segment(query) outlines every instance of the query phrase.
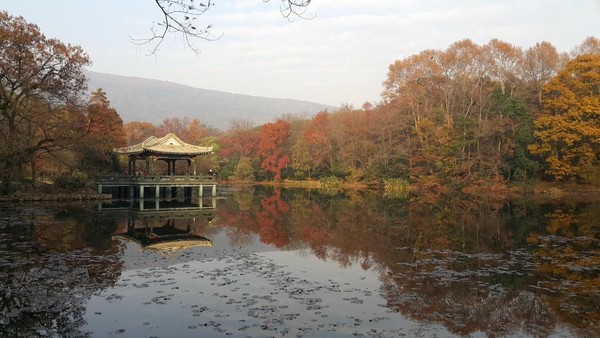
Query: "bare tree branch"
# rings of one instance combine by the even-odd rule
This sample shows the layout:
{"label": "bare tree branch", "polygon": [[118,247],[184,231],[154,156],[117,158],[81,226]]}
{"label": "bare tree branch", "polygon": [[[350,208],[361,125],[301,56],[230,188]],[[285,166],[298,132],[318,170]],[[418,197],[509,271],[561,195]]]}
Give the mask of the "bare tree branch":
{"label": "bare tree branch", "polygon": [[[199,54],[199,50],[192,42],[197,39],[208,41],[214,41],[219,39],[222,35],[215,37],[211,36],[212,24],[202,27],[196,19],[212,8],[215,4],[215,0],[154,0],[155,4],[160,10],[162,14],[162,20],[158,22],[154,22],[150,30],[152,35],[148,38],[130,38],[133,42],[139,45],[144,45],[148,44],[152,46],[149,55],[155,54],[168,34],[181,34],[186,45],[195,53]],[[280,10],[283,17],[290,20],[296,17],[305,18],[306,10],[312,0],[281,0]],[[262,0],[266,3],[271,0]]]}
{"label": "bare tree branch", "polygon": [[[290,20],[294,17],[299,17],[304,18],[306,13],[307,8],[310,4],[312,0],[281,0],[280,10],[283,16],[289,20]],[[262,0],[266,3],[271,0]]]}

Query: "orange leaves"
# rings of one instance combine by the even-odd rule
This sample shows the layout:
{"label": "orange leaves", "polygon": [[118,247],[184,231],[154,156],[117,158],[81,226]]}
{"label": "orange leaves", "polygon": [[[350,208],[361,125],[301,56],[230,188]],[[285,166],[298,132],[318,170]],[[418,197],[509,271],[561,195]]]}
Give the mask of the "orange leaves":
{"label": "orange leaves", "polygon": [[[0,182],[0,194],[7,192],[14,177],[22,175],[25,163],[32,163],[33,172],[35,160],[40,154],[54,152],[73,142],[74,134],[78,134],[80,124],[71,125],[54,115],[62,113],[63,108],[77,110],[70,104],[79,102],[86,88],[86,79],[83,73],[83,67],[90,64],[90,60],[80,47],[65,44],[55,39],[48,39],[42,34],[37,26],[26,22],[23,17],[14,17],[0,10]],[[68,121],[75,122],[75,118]]]}
{"label": "orange leaves", "polygon": [[534,135],[536,142],[528,148],[532,153],[544,156],[549,166],[547,172],[558,179],[580,177],[580,171],[585,166],[599,166],[598,159],[600,155],[600,121],[598,117],[600,110],[600,61],[600,55],[583,55],[568,63],[548,84],[543,87],[543,108],[542,115],[535,122],[535,130]]}
{"label": "orange leaves", "polygon": [[221,156],[227,157],[232,155],[241,158],[246,158],[251,156],[256,151],[256,147],[258,143],[258,132],[254,130],[252,123],[248,121],[238,120],[234,120],[231,127],[226,134],[223,135],[220,139],[221,147],[220,152]]}
{"label": "orange leaves", "polygon": [[145,140],[151,136],[156,136],[156,126],[148,122],[144,122],[134,121],[127,123],[123,125],[125,132],[127,141],[126,144],[131,145],[139,143]]}
{"label": "orange leaves", "polygon": [[90,102],[87,109],[88,128],[88,132],[85,139],[87,147],[95,149],[103,153],[107,154],[111,152],[113,148],[125,145],[125,133],[123,127],[123,122],[116,110],[110,106],[110,101],[107,99],[106,94],[102,89],[98,89],[91,94]]}
{"label": "orange leaves", "polygon": [[191,120],[187,117],[180,118],[179,117],[178,117],[164,119],[158,128],[158,132],[164,135],[171,133],[175,134],[185,142],[196,145],[200,145],[206,134],[206,130],[199,120],[195,118]]}

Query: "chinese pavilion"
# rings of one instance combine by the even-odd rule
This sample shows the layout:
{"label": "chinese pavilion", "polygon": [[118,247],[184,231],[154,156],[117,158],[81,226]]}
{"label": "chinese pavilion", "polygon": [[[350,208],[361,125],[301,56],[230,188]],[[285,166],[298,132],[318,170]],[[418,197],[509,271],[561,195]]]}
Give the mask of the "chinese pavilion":
{"label": "chinese pavilion", "polygon": [[[208,155],[213,151],[212,147],[203,147],[186,143],[174,134],[170,133],[160,138],[152,136],[140,143],[126,147],[116,148],[112,152],[121,155],[126,155],[128,159],[127,175],[109,175],[98,180],[98,192],[103,194],[103,187],[115,188],[119,196],[124,192],[131,198],[137,198],[144,199],[146,195],[158,198],[162,196],[172,196],[176,194],[177,189],[183,189],[189,197],[192,188],[199,187],[199,196],[203,196],[204,187],[211,187],[212,196],[216,196],[216,180],[212,174],[201,175],[197,173],[196,161],[198,156]],[[167,170],[161,173],[156,172],[155,161],[164,161],[167,165]],[[176,163],[183,161],[187,164],[187,168],[177,170]],[[144,161],[146,165],[140,166],[144,170],[138,170],[138,161]],[[146,194],[146,189],[152,189],[151,195]]]}
{"label": "chinese pavilion", "polygon": [[172,132],[160,138],[152,136],[140,143],[135,145],[113,149],[116,154],[128,155],[128,175],[134,175],[137,173],[136,164],[138,160],[146,161],[147,175],[156,175],[154,162],[158,160],[166,161],[167,165],[167,175],[176,175],[176,161],[185,161],[187,164],[187,174],[196,175],[196,164],[195,160],[197,156],[211,154],[213,149],[210,147],[203,147],[189,144],[184,142]]}

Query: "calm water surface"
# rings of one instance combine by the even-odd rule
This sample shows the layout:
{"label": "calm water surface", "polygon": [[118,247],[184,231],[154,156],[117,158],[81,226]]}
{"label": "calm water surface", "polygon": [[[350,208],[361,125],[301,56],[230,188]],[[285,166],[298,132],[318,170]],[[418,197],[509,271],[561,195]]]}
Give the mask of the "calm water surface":
{"label": "calm water surface", "polygon": [[361,337],[488,337],[600,337],[600,203],[474,203],[467,201],[444,201],[433,204],[383,197],[373,192],[327,194],[305,190],[254,188],[222,189],[218,198],[199,201],[125,201],[99,204],[0,204],[0,337],[53,337]]}

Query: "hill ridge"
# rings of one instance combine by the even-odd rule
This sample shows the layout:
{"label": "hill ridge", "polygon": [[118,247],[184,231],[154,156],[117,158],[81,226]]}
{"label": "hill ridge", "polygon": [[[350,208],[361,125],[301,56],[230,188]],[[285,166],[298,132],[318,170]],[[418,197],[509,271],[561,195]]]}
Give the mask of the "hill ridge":
{"label": "hill ridge", "polygon": [[117,110],[124,122],[141,121],[158,124],[167,118],[178,117],[198,118],[205,125],[215,127],[223,130],[227,129],[232,119],[242,119],[250,121],[258,125],[272,121],[283,114],[290,113],[294,115],[305,114],[311,116],[322,110],[332,110],[336,107],[318,103],[293,99],[264,97],[200,88],[168,81],[138,77],[86,71],[90,92],[100,87],[106,92],[112,107]]}

